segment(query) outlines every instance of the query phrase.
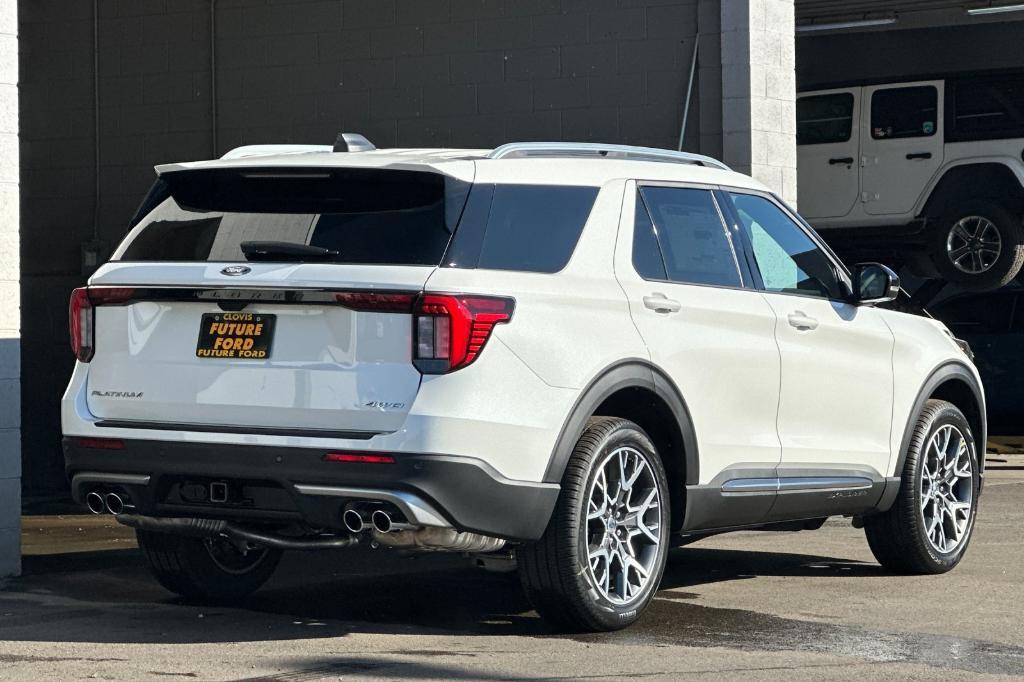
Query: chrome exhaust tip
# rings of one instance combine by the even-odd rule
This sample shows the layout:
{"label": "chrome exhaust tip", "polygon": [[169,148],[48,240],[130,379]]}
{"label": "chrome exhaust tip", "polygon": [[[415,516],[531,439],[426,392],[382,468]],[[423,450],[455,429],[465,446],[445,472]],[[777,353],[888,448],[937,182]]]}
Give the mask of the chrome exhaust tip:
{"label": "chrome exhaust tip", "polygon": [[124,512],[126,506],[124,500],[116,493],[108,493],[104,499],[107,510],[114,515],[118,515]]}
{"label": "chrome exhaust tip", "polygon": [[352,533],[360,533],[365,529],[366,525],[362,514],[355,509],[350,508],[344,511],[342,518],[345,527]]}
{"label": "chrome exhaust tip", "polygon": [[90,512],[96,515],[103,514],[106,509],[106,507],[103,496],[99,493],[95,491],[90,491],[85,498],[85,503]]}
{"label": "chrome exhaust tip", "polygon": [[381,533],[389,533],[393,528],[394,524],[389,513],[383,510],[378,509],[373,512],[371,516],[371,521],[375,530]]}

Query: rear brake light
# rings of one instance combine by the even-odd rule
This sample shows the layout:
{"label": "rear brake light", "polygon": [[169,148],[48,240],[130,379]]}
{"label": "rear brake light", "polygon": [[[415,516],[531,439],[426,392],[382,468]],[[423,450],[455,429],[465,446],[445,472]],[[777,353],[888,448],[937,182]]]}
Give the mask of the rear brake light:
{"label": "rear brake light", "polygon": [[72,293],[69,305],[69,319],[70,341],[73,352],[79,361],[88,363],[92,358],[94,350],[94,312],[93,305],[85,288],[75,288]]}
{"label": "rear brake light", "polygon": [[510,321],[514,308],[514,301],[509,298],[467,295],[447,295],[425,294],[420,298],[415,307],[413,349],[414,365],[425,374],[441,374],[453,371],[469,365],[478,357],[496,325]]}
{"label": "rear brake light", "polygon": [[72,291],[69,306],[69,327],[71,347],[78,360],[87,363],[93,358],[95,347],[95,307],[101,305],[118,305],[129,303],[135,295],[135,289],[122,287],[94,287],[92,288],[77,288]]}
{"label": "rear brake light", "polygon": [[395,462],[394,457],[387,455],[344,453],[329,453],[323,456],[323,460],[329,462],[387,464]]}

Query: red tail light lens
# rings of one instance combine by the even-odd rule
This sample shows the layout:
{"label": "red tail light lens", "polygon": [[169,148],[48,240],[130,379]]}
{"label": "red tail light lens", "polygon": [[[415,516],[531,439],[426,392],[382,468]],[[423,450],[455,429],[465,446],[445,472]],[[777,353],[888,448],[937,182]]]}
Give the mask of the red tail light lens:
{"label": "red tail light lens", "polygon": [[461,296],[425,294],[417,302],[414,318],[414,365],[425,374],[443,374],[469,365],[478,357],[496,325],[510,321],[514,308],[514,301],[510,298],[466,295]]}
{"label": "red tail light lens", "polygon": [[69,305],[69,327],[71,347],[78,360],[87,363],[93,358],[95,347],[95,307],[101,305],[121,305],[131,302],[135,294],[135,289],[122,287],[95,287],[93,288],[77,288],[73,290]]}
{"label": "red tail light lens", "polygon": [[357,453],[329,453],[323,456],[323,461],[329,462],[354,463],[389,464],[396,462],[392,455]]}
{"label": "red tail light lens", "polygon": [[92,359],[94,351],[94,308],[86,288],[75,288],[72,293],[69,305],[69,319],[70,341],[72,349],[78,360],[87,363]]}

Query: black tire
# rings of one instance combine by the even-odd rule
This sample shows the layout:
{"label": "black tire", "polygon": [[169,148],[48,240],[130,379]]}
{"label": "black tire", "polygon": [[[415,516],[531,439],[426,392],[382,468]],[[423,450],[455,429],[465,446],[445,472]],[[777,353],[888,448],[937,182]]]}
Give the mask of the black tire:
{"label": "black tire", "polygon": [[[651,440],[635,423],[619,418],[596,417],[590,419],[567,465],[558,502],[543,536],[539,541],[525,545],[518,550],[519,573],[525,593],[540,615],[557,626],[574,631],[608,631],[624,628],[636,621],[652,600],[664,571],[670,535],[669,489],[663,465]],[[658,527],[653,533],[660,540],[644,549],[650,568],[646,580],[637,593],[617,604],[604,595],[593,576],[588,557],[588,546],[591,536],[584,528],[588,506],[588,492],[599,473],[599,465],[624,447],[641,454],[650,469],[651,491],[656,485],[660,503],[643,514],[648,527],[657,519]],[[606,571],[609,576],[612,570],[609,562]],[[618,529],[628,535],[629,529]]]}
{"label": "black tire", "polygon": [[281,550],[262,548],[243,554],[227,541],[219,538],[211,540],[149,531],[137,530],[136,537],[152,573],[159,583],[168,590],[189,599],[231,602],[245,597],[258,589],[271,577],[281,557]]}
{"label": "black tire", "polygon": [[[1020,216],[997,203],[989,201],[972,201],[959,205],[956,210],[942,218],[932,236],[930,250],[932,261],[941,278],[972,291],[987,291],[997,289],[1011,282],[1021,270],[1024,260],[1024,225]],[[976,274],[965,272],[957,267],[949,256],[948,248],[951,231],[962,219],[971,217],[983,218],[991,223],[999,234],[1001,245],[998,257],[987,269]],[[958,238],[954,238],[954,244],[963,244]]]}
{"label": "black tire", "polygon": [[[882,566],[894,572],[913,574],[936,574],[948,572],[960,562],[971,539],[977,512],[980,481],[980,472],[975,444],[969,424],[961,411],[951,403],[939,400],[928,400],[915,426],[901,477],[901,485],[896,501],[888,511],[865,518],[865,532],[871,551]],[[929,541],[924,512],[922,508],[922,478],[925,474],[926,449],[934,434],[949,424],[959,430],[967,444],[971,471],[970,489],[971,505],[962,539],[949,551],[940,551]]]}

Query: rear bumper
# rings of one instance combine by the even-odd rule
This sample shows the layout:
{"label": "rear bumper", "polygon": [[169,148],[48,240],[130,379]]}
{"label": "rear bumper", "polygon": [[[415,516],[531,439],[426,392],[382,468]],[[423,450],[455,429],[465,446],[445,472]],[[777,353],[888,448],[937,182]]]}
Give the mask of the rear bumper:
{"label": "rear bumper", "polygon": [[[120,490],[128,494],[137,513],[153,516],[187,516],[257,522],[287,523],[302,522],[317,528],[342,529],[341,512],[351,500],[387,500],[424,525],[448,525],[459,530],[514,540],[535,540],[543,534],[559,494],[558,485],[517,481],[504,478],[483,461],[474,458],[437,455],[395,454],[395,462],[384,464],[324,462],[325,449],[124,439],[122,449],[94,448],[74,437],[63,438],[67,473],[72,482],[72,495],[80,504],[90,489]],[[192,493],[212,482],[227,482],[232,492],[227,502],[212,503]]]}

